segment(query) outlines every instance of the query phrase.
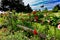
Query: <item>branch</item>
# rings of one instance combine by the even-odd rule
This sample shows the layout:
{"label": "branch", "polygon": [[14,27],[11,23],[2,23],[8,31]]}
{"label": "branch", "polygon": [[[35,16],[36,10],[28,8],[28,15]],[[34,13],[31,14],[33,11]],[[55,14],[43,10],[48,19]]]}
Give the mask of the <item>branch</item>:
{"label": "branch", "polygon": [[[20,28],[21,28],[26,31],[28,31],[32,33],[33,33],[33,30],[27,27],[19,25],[16,26]],[[38,32],[38,34],[37,34],[40,38],[45,39],[46,39],[46,35]]]}

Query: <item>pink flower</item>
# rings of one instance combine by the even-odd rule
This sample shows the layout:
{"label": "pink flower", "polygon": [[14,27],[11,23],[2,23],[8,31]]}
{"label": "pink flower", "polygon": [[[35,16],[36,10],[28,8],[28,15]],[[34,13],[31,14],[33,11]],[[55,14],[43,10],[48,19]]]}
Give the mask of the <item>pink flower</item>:
{"label": "pink flower", "polygon": [[58,28],[60,31],[60,25],[59,23]]}

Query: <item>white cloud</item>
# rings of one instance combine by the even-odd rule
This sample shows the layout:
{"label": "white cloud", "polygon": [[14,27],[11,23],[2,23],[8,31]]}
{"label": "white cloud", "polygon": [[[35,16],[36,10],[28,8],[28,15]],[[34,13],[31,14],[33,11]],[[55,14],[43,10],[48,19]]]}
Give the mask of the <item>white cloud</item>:
{"label": "white cloud", "polygon": [[27,5],[29,3],[32,9],[34,10],[43,9],[39,7],[42,5],[46,5],[44,6],[47,7],[50,11],[55,5],[60,4],[60,2],[52,3],[48,4],[50,3],[46,4],[41,4],[34,6],[31,5],[41,2],[48,1],[46,2],[53,1],[58,1],[56,0],[23,0],[24,4]]}
{"label": "white cloud", "polygon": [[2,0],[0,0],[1,3]]}
{"label": "white cloud", "polygon": [[[48,4],[44,4],[44,9],[46,6],[49,10],[53,10],[51,9],[55,7],[53,6],[57,6],[55,5],[60,4],[60,2],[56,2],[56,3],[51,4],[53,3]],[[38,9],[36,10],[41,9],[43,9],[39,7],[43,4],[39,4],[41,5],[33,6],[32,5],[32,9]]]}
{"label": "white cloud", "polygon": [[31,5],[36,1],[34,0],[23,0],[24,4],[27,5],[29,3]]}
{"label": "white cloud", "polygon": [[31,5],[35,3],[46,1],[48,0],[23,0],[24,4],[27,5],[29,3]]}
{"label": "white cloud", "polygon": [[47,4],[45,4],[45,8],[46,7],[49,9],[55,8],[53,7],[56,6],[58,4],[60,4],[60,2],[56,2],[56,3],[51,4],[53,3]]}

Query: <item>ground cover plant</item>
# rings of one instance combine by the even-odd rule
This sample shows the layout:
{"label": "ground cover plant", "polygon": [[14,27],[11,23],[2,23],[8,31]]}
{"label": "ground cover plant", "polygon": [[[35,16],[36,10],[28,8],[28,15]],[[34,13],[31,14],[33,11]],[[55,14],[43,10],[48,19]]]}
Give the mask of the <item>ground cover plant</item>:
{"label": "ground cover plant", "polygon": [[[1,13],[0,16],[0,40],[60,40],[60,29],[59,31],[58,26],[60,23],[60,17],[59,12],[60,14],[59,10],[57,13],[51,12],[44,12],[38,11],[34,11],[30,13],[26,13],[22,12],[18,13],[14,11],[10,12],[11,11],[6,11],[5,13]],[[16,25],[20,25],[24,27],[19,27]],[[33,30],[31,33],[30,29]],[[43,36],[46,35],[45,37]],[[40,37],[39,35],[40,33]],[[27,28],[24,28],[25,27]],[[30,30],[27,30],[28,29]],[[39,34],[38,35],[38,33],[39,33]]]}

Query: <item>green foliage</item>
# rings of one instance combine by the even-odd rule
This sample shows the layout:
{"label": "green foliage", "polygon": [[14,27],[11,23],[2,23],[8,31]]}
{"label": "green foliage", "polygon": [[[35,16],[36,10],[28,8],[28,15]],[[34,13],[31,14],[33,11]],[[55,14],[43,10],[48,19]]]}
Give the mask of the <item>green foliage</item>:
{"label": "green foliage", "polygon": [[41,12],[47,13],[48,11],[48,9],[46,8]]}
{"label": "green foliage", "polygon": [[57,12],[58,11],[58,7],[57,6],[53,8],[53,12]]}
{"label": "green foliage", "polygon": [[[26,32],[26,31],[24,31],[16,26],[17,25],[19,24],[19,25],[22,25],[25,26],[29,28],[33,29],[33,30],[36,29],[38,33],[39,32],[39,33],[42,33],[47,35],[47,38],[45,39],[50,40],[51,37],[56,37],[57,40],[60,40],[60,38],[59,38],[60,36],[59,36],[60,34],[59,35],[60,31],[57,29],[57,24],[58,24],[58,22],[60,22],[60,15],[57,16],[57,15],[55,15],[55,13],[51,13],[50,15],[49,13],[46,13],[47,11],[44,13],[39,11],[36,14],[33,14],[32,13],[30,15],[27,15],[27,14],[22,14],[21,16],[20,13],[19,14],[14,11],[11,13],[8,12],[8,16],[5,17],[4,15],[3,17],[0,17],[0,25],[6,25],[7,26],[7,29],[8,31],[7,31],[6,32],[4,31],[4,32],[0,32],[0,36],[2,34],[3,37],[1,38],[1,40],[29,40],[30,39],[30,40],[40,40],[40,39],[43,40],[36,35],[33,35],[31,32]],[[36,22],[36,21],[34,21],[35,16],[39,17],[37,19],[39,20]],[[2,28],[4,28],[3,26]],[[44,16],[44,15],[46,15]],[[13,34],[13,33],[15,33]],[[46,9],[47,10],[47,9]],[[59,13],[58,13],[59,14]],[[4,30],[4,29],[3,29]],[[23,31],[23,32],[22,31]],[[7,35],[7,36],[6,36]]]}

